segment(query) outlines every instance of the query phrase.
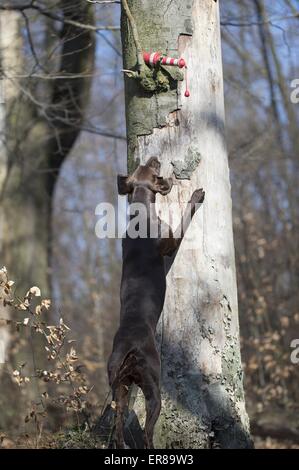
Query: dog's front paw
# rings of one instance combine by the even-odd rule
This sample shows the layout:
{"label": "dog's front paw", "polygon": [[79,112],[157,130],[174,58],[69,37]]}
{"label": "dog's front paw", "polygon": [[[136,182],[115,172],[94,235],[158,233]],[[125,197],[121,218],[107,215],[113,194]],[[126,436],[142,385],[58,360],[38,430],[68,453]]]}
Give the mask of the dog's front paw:
{"label": "dog's front paw", "polygon": [[191,197],[191,201],[189,201],[193,204],[198,204],[203,202],[205,197],[205,190],[204,192],[202,188],[194,191]]}

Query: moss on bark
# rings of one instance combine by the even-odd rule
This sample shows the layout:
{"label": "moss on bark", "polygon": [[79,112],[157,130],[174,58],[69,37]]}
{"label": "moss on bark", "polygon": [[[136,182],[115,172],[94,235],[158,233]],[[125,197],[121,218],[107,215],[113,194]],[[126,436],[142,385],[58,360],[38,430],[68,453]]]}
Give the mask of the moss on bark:
{"label": "moss on bark", "polygon": [[[151,134],[154,128],[159,128],[165,126],[167,117],[170,113],[180,108],[177,83],[183,78],[180,72],[169,67],[162,67],[160,71],[160,79],[163,83],[160,89],[147,90],[140,86],[139,81],[125,76],[126,115],[128,143],[128,171],[132,172],[136,165],[135,151],[138,136]],[[181,2],[179,7],[180,15],[172,17],[172,9],[169,3],[155,0],[151,2],[143,2],[139,0],[128,0],[128,4],[136,22],[143,51],[158,51],[178,58],[178,39],[181,34],[191,34],[192,30],[190,18],[190,11],[192,4],[192,0]],[[124,64],[124,68],[128,70],[137,70],[137,59],[136,50],[128,20],[124,11],[122,11],[121,22]]]}

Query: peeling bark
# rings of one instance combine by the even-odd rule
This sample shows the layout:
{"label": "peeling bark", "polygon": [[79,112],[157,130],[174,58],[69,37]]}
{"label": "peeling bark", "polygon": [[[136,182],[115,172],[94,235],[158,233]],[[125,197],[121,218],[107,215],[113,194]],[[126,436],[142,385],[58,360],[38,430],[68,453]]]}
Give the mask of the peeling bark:
{"label": "peeling bark", "polygon": [[[206,199],[201,209],[197,212],[168,275],[166,300],[159,331],[162,365],[162,412],[156,428],[155,443],[157,448],[246,448],[251,446],[248,418],[245,410],[240,352],[237,295],[229,175],[225,135],[219,8],[219,4],[211,0],[178,2],[139,0],[129,0],[129,5],[136,21],[143,50],[168,52],[171,56],[182,56],[187,61],[191,96],[185,99],[178,82],[166,93],[145,93],[136,80],[126,78],[126,96],[128,143],[128,166],[131,171],[138,161],[143,162],[151,156],[157,155],[162,162],[161,175],[166,176],[176,175],[175,186],[163,202],[178,203],[183,208],[194,190],[203,187],[206,192]],[[126,18],[122,15],[122,34],[125,69],[136,67],[136,53]],[[138,398],[134,407],[141,420],[145,417]],[[159,201],[163,219],[162,197]]]}

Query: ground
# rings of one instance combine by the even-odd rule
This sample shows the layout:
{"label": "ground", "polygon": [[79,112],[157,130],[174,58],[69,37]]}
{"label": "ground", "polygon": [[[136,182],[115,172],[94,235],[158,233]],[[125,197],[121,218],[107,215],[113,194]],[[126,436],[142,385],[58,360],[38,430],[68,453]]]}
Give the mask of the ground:
{"label": "ground", "polygon": [[[0,435],[0,448],[8,449],[19,448],[19,449],[26,448],[37,448],[64,449],[81,448],[79,449],[96,448],[100,449],[104,447],[87,431],[78,431],[70,430],[67,432],[61,432],[54,434],[44,432],[38,441],[38,444],[36,438],[25,434],[13,437],[6,435]],[[253,436],[256,449],[299,449],[299,445],[291,441],[268,438],[262,438],[258,436]]]}

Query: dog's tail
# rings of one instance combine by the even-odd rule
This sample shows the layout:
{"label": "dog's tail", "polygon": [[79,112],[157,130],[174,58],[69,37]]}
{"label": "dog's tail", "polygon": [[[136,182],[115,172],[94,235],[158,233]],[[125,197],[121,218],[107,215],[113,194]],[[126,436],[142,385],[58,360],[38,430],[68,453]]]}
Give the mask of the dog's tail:
{"label": "dog's tail", "polygon": [[[115,372],[113,381],[111,385],[112,391],[112,395],[115,394],[115,390],[118,385],[122,384],[127,381],[132,374],[138,362],[138,352],[137,348],[131,348],[126,354],[123,359],[121,363]],[[114,399],[114,396],[111,398]]]}
{"label": "dog's tail", "polygon": [[122,363],[119,370],[119,375],[120,381],[121,381],[125,380],[130,373],[134,370],[137,364],[137,356],[138,352],[136,349],[132,349],[125,357],[125,358]]}

